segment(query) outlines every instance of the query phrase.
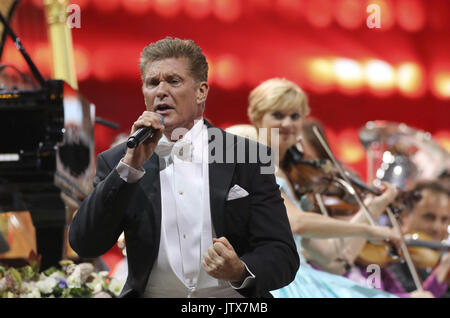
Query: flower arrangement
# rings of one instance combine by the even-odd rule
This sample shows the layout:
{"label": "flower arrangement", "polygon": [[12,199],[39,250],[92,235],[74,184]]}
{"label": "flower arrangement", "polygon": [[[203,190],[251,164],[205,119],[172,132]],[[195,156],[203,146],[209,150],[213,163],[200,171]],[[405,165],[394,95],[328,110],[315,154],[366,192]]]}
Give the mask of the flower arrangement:
{"label": "flower arrangement", "polygon": [[27,265],[17,269],[12,267],[7,269],[0,265],[0,298],[113,298],[118,297],[122,288],[123,284],[120,280],[108,276],[108,272],[104,271],[100,272],[94,272],[94,266],[90,263],[84,263],[76,264],[70,260],[62,260],[59,262],[60,268],[55,267],[51,267],[41,273],[39,272],[40,262],[40,257],[31,252]]}

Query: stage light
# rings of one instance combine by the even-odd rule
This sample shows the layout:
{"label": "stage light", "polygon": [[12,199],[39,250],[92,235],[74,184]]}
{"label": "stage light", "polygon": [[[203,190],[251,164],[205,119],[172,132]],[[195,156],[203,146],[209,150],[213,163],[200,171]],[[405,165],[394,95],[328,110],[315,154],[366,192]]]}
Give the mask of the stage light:
{"label": "stage light", "polygon": [[149,0],[122,0],[122,5],[125,9],[131,13],[139,15],[142,15],[148,13],[153,3]]}
{"label": "stage light", "polygon": [[214,69],[215,78],[215,82],[220,86],[226,89],[233,89],[240,86],[243,80],[243,75],[242,71],[243,69],[239,60],[233,55],[226,55],[219,57],[216,61]]}
{"label": "stage light", "polygon": [[411,62],[406,62],[399,65],[397,69],[397,86],[400,92],[406,96],[413,97],[417,97],[421,96],[425,93],[426,87],[424,79],[424,73],[422,69],[418,64]]}
{"label": "stage light", "polygon": [[329,26],[332,22],[333,17],[332,6],[332,2],[329,0],[306,0],[305,5],[305,17],[308,22],[314,26],[322,28]]}
{"label": "stage light", "polygon": [[226,22],[232,22],[238,19],[242,11],[241,4],[240,0],[214,0],[213,5],[213,11],[216,16],[220,19]]}
{"label": "stage light", "polygon": [[181,7],[181,2],[178,0],[153,0],[153,4],[155,12],[161,16],[167,18],[173,17],[180,11]]}
{"label": "stage light", "polygon": [[366,81],[369,87],[373,89],[377,93],[383,93],[391,90],[395,87],[396,79],[395,72],[391,65],[385,61],[377,60],[369,60],[365,65],[365,71]]}
{"label": "stage light", "polygon": [[192,18],[197,19],[205,18],[210,14],[212,9],[211,0],[184,0],[183,3],[185,12]]}
{"label": "stage light", "polygon": [[208,64],[208,82],[210,85],[214,83],[215,81],[215,74],[216,76],[215,67],[215,63],[209,56],[205,54],[206,60]]}
{"label": "stage light", "polygon": [[342,88],[346,89],[350,94],[354,90],[360,89],[364,84],[364,74],[362,69],[360,65],[357,61],[351,59],[343,58],[339,58],[334,61],[334,73],[336,80],[337,84]]}
{"label": "stage light", "polygon": [[51,73],[53,69],[53,66],[51,62],[52,60],[52,51],[50,47],[47,43],[39,43],[41,44],[37,44],[32,52],[30,52],[31,57],[35,65],[39,65],[39,70],[44,74],[42,75],[47,75]]}
{"label": "stage light", "polygon": [[332,60],[329,58],[313,58],[306,60],[305,65],[307,79],[315,88],[319,88],[323,89],[330,88],[335,84],[334,77],[335,77],[334,72],[334,66]]}
{"label": "stage light", "polygon": [[423,28],[426,22],[426,10],[422,1],[420,0],[397,0],[396,4],[397,20],[398,24],[404,29],[408,31],[418,31]]}
{"label": "stage light", "polygon": [[356,131],[351,131],[347,129],[342,133],[341,133],[339,137],[338,150],[338,155],[341,160],[348,164],[354,164],[359,162],[364,159],[365,155],[364,150],[362,146],[359,142],[357,138],[358,135]]}
{"label": "stage light", "polygon": [[441,98],[448,99],[450,98],[450,72],[446,72],[442,71],[444,72],[437,72],[434,76],[433,80],[432,81],[432,87],[434,92],[437,96]]}
{"label": "stage light", "polygon": [[345,28],[350,29],[355,29],[361,26],[365,20],[366,16],[366,6],[365,2],[358,0],[337,0],[334,10],[335,14],[335,18],[339,25]]}
{"label": "stage light", "polygon": [[436,141],[439,144],[445,149],[450,152],[450,131],[448,130],[441,130],[443,131],[439,131],[434,134],[433,133],[433,137]]}
{"label": "stage light", "polygon": [[74,48],[74,56],[76,73],[78,80],[82,81],[86,79],[90,76],[91,70],[90,60],[89,55],[89,51],[83,47],[78,46]]}

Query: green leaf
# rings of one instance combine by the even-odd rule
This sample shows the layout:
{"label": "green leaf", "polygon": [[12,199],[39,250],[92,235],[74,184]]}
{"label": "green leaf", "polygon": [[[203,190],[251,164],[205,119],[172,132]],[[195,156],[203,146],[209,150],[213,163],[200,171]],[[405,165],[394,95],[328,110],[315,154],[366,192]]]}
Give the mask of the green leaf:
{"label": "green leaf", "polygon": [[0,278],[5,275],[6,271],[6,269],[2,266],[0,266],[0,276],[1,274]]}
{"label": "green leaf", "polygon": [[71,260],[64,259],[64,260],[59,261],[59,265],[62,267],[66,267],[72,264],[73,264],[75,263]]}
{"label": "green leaf", "polygon": [[21,273],[20,275],[19,271],[12,267],[7,270],[14,281],[16,285],[17,283],[17,287],[20,287],[22,280]]}
{"label": "green leaf", "polygon": [[70,295],[75,298],[89,298],[92,296],[92,292],[89,289],[85,288],[71,288],[70,291]]}
{"label": "green leaf", "polygon": [[59,271],[58,270],[55,266],[53,266],[49,268],[43,272],[46,276],[49,276],[55,272]]}
{"label": "green leaf", "polygon": [[21,275],[23,280],[26,281],[32,280],[33,279],[38,276],[38,273],[34,271],[32,267],[28,265],[23,267],[18,270]]}

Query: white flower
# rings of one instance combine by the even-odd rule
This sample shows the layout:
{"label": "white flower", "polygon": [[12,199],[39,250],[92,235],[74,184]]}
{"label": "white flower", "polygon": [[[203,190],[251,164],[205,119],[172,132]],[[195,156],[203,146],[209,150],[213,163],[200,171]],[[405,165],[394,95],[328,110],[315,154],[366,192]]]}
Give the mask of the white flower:
{"label": "white flower", "polygon": [[93,264],[89,263],[82,263],[76,266],[75,272],[79,271],[80,275],[80,278],[82,282],[83,284],[94,270],[94,268]]}
{"label": "white flower", "polygon": [[37,282],[36,285],[40,292],[44,294],[50,294],[53,292],[53,288],[58,284],[58,282],[55,278],[51,277],[48,277],[45,279]]}
{"label": "white flower", "polygon": [[88,263],[82,263],[78,265],[77,264],[73,271],[67,279],[67,283],[69,288],[80,287],[84,283],[85,283],[90,274],[93,273],[94,267],[92,264]]}
{"label": "white flower", "polygon": [[93,293],[93,294],[98,293],[101,291],[102,291],[104,283],[104,278],[99,274],[101,273],[93,273],[90,275],[94,277],[94,280],[88,283],[86,283],[87,287],[91,289]]}
{"label": "white flower", "polygon": [[109,285],[108,290],[114,294],[115,296],[119,296],[122,289],[124,285],[124,282],[121,280],[114,278],[112,278]]}
{"label": "white flower", "polygon": [[41,298],[41,294],[39,290],[40,289],[34,288],[25,293],[22,293],[20,296],[20,298]]}
{"label": "white flower", "polygon": [[70,288],[77,288],[81,287],[82,281],[81,283],[80,272],[76,270],[67,278],[67,286]]}
{"label": "white flower", "polygon": [[9,291],[8,290],[6,297],[7,298],[17,298],[17,297],[13,292]]}
{"label": "white flower", "polygon": [[54,277],[52,278],[61,277],[65,277],[64,272],[63,272],[59,270],[58,270],[54,272],[48,277]]}
{"label": "white flower", "polygon": [[38,289],[36,285],[36,282],[25,282],[23,281],[21,285],[21,288],[22,294],[26,294]]}
{"label": "white flower", "polygon": [[71,264],[67,266],[65,270],[68,275],[72,274],[76,268],[78,266],[75,264]]}
{"label": "white flower", "polygon": [[103,291],[101,291],[99,292],[94,294],[93,297],[94,298],[112,298],[111,295]]}

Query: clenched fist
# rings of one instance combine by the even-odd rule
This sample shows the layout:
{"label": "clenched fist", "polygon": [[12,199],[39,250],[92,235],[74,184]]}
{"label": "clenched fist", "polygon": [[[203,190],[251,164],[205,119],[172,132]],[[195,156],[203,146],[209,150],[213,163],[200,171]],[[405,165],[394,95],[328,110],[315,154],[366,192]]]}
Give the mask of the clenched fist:
{"label": "clenched fist", "polygon": [[217,279],[223,280],[236,283],[242,282],[247,275],[245,264],[240,260],[233,247],[225,237],[221,237],[219,238],[213,238],[213,245],[209,247],[208,252],[203,255],[202,266],[209,275]]}

